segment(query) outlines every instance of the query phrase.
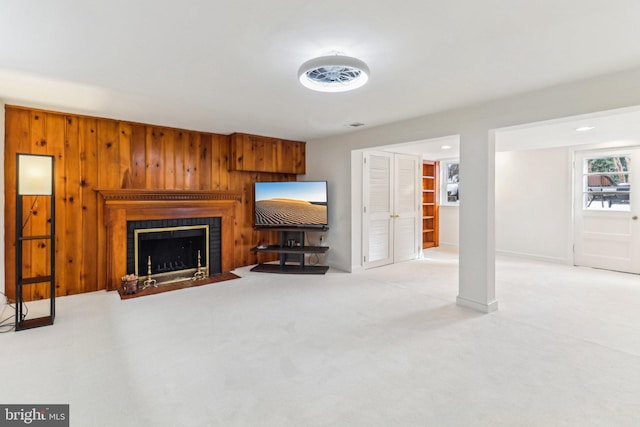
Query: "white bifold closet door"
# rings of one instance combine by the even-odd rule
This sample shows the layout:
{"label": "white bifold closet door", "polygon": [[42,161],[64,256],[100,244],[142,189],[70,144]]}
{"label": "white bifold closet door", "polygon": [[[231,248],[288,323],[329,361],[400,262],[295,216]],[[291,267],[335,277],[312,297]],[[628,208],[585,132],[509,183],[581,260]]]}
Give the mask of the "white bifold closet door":
{"label": "white bifold closet door", "polygon": [[419,254],[420,218],[420,157],[386,152],[366,152],[363,157],[363,267],[370,268],[416,258]]}

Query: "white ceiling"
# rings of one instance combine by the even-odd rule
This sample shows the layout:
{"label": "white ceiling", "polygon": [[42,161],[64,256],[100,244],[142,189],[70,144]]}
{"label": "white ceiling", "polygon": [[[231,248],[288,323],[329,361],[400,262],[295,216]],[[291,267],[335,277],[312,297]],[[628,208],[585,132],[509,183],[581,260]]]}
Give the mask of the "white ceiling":
{"label": "white ceiling", "polygon": [[[0,3],[0,96],[7,103],[219,133],[244,132],[306,141],[356,130],[346,125],[359,121],[370,127],[640,65],[640,0],[470,0],[336,1],[278,0],[262,1],[180,0],[116,0],[91,2],[84,0],[5,0]],[[297,82],[297,69],[307,59],[337,51],[363,59],[371,68],[370,84],[353,92],[325,94],[308,91]]]}

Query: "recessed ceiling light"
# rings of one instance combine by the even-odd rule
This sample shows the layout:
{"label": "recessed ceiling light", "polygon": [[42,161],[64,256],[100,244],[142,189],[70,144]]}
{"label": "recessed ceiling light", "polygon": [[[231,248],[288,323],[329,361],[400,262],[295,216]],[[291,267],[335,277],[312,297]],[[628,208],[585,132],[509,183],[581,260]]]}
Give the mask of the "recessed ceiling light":
{"label": "recessed ceiling light", "polygon": [[578,132],[584,132],[589,131],[595,128],[594,126],[582,126],[575,129]]}
{"label": "recessed ceiling light", "polygon": [[446,150],[448,150],[452,148],[450,145],[443,145],[442,144],[441,149]]}
{"label": "recessed ceiling light", "polygon": [[369,68],[364,62],[356,58],[339,55],[331,55],[312,59],[302,64],[298,72],[298,77],[301,84],[310,89],[323,92],[342,92],[356,89],[363,86],[368,81],[369,75]]}

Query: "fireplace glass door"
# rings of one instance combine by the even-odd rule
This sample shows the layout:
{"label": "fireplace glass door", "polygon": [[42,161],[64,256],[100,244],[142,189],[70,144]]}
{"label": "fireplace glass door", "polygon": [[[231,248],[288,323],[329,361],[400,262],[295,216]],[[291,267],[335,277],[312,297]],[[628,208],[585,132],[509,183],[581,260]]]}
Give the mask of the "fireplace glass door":
{"label": "fireplace glass door", "polygon": [[141,277],[146,277],[151,270],[151,276],[159,282],[165,282],[179,280],[192,277],[199,267],[203,268],[207,276],[209,275],[209,225],[194,225],[188,226],[138,229],[134,230],[135,273]]}

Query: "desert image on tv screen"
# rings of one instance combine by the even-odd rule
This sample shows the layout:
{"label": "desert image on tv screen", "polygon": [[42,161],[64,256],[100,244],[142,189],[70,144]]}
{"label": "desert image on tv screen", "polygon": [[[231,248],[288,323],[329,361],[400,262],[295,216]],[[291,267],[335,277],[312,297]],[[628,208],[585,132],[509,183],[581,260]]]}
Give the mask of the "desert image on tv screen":
{"label": "desert image on tv screen", "polygon": [[326,182],[257,182],[255,189],[255,226],[301,225],[320,226],[327,225],[327,203]]}

